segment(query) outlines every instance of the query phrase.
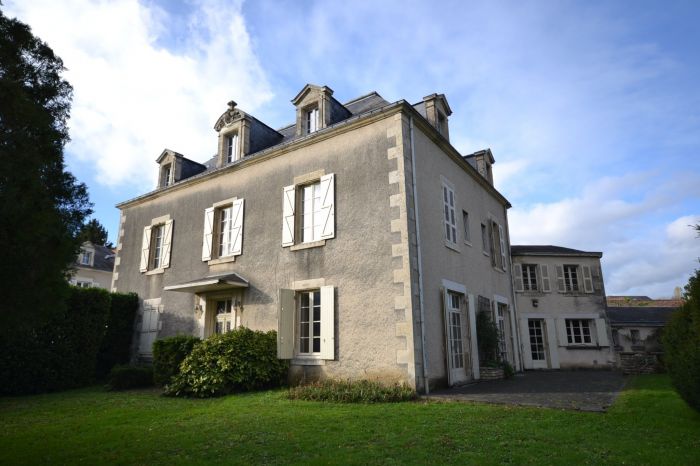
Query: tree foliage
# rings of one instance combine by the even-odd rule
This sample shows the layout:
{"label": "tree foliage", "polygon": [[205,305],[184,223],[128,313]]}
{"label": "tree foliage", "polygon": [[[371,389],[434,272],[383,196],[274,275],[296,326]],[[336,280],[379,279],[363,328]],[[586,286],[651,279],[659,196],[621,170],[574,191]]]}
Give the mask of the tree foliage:
{"label": "tree foliage", "polygon": [[111,242],[108,242],[108,233],[105,227],[96,219],[91,219],[82,226],[79,234],[79,238],[81,242],[89,241],[95,244],[112,248],[113,246]]}
{"label": "tree foliage", "polygon": [[0,331],[30,322],[40,316],[46,317],[63,306],[68,294],[65,275],[79,248],[77,236],[85,218],[91,211],[86,187],[66,170],[62,150],[69,139],[67,125],[73,88],[62,77],[63,63],[44,42],[34,36],[27,25],[7,17],[0,10],[0,219],[0,248],[3,256],[0,277],[3,298],[0,302]]}

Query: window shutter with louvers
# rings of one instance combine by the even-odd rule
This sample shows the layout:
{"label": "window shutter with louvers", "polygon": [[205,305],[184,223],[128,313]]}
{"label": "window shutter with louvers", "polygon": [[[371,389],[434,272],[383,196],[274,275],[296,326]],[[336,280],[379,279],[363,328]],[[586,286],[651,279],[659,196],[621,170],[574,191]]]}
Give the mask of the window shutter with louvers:
{"label": "window shutter with louvers", "polygon": [[506,244],[504,232],[504,228],[499,223],[498,227],[499,229],[500,243],[500,247],[502,267],[501,267],[505,272],[507,261]]}
{"label": "window shutter with louvers", "polygon": [[240,255],[242,252],[243,228],[244,212],[244,199],[236,199],[232,205],[232,232],[231,251],[233,255]]}
{"label": "window shutter with louvers", "polygon": [[595,319],[595,323],[597,334],[597,340],[599,346],[609,346],[609,342],[607,334],[607,328],[605,319],[599,318]]}
{"label": "window shutter with louvers", "polygon": [[296,189],[294,185],[283,187],[283,227],[282,246],[285,247],[294,245],[295,229],[295,195]]}
{"label": "window shutter with louvers", "polygon": [[555,268],[557,277],[558,291],[562,293],[566,292],[566,287],[563,269],[563,266],[559,265],[556,265]]}
{"label": "window shutter with louvers", "polygon": [[151,226],[144,227],[142,246],[142,250],[140,268],[140,272],[146,272],[148,269],[148,264],[150,256],[151,230]]}
{"label": "window shutter with louvers", "polygon": [[321,201],[322,223],[323,225],[320,239],[329,239],[334,238],[334,230],[335,226],[334,215],[334,174],[329,174],[321,177],[320,181],[321,197]]}
{"label": "window shutter with louvers", "polygon": [[540,271],[542,286],[542,291],[545,292],[551,292],[550,282],[548,270],[549,270],[548,266],[545,264],[541,264],[540,267]]}
{"label": "window shutter with louvers", "polygon": [[166,268],[170,267],[171,249],[173,229],[173,221],[172,219],[165,222],[164,227],[163,239],[161,257],[161,267]]}
{"label": "window shutter with louvers", "polygon": [[292,359],[294,354],[295,315],[296,311],[295,302],[295,294],[294,290],[286,289],[279,289],[279,296],[278,322],[277,345],[277,355],[278,359]]}
{"label": "window shutter with louvers", "polygon": [[331,360],[335,358],[334,353],[335,339],[334,341],[335,327],[335,317],[334,290],[334,286],[323,286],[320,288],[321,300],[321,351],[320,355],[322,359]]}
{"label": "window shutter with louvers", "polygon": [[514,264],[513,267],[514,273],[514,277],[515,291],[523,291],[524,289],[523,285],[522,266],[519,264]]}
{"label": "window shutter with louvers", "polygon": [[592,293],[593,291],[593,285],[591,273],[591,270],[589,266],[582,266],[584,286],[584,291],[587,293]]}
{"label": "window shutter with louvers", "polygon": [[202,261],[207,261],[211,260],[212,256],[212,249],[214,214],[215,209],[212,207],[205,209],[203,235],[202,257]]}

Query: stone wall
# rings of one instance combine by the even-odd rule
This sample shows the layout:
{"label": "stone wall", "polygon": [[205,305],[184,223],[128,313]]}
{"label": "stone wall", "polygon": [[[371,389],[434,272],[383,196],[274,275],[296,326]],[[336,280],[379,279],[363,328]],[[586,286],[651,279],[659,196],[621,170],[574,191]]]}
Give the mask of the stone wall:
{"label": "stone wall", "polygon": [[634,352],[619,352],[620,362],[620,368],[624,374],[649,374],[663,371],[662,370],[659,358],[660,353]]}

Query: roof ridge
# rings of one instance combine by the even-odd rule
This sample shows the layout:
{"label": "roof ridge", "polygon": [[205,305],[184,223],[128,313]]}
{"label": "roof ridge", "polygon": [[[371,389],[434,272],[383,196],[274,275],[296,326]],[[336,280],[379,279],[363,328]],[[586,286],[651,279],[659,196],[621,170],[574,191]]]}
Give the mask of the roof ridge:
{"label": "roof ridge", "polygon": [[371,92],[346,102],[341,105],[346,106],[353,103],[354,103],[367,98],[373,95],[375,95],[379,97],[381,97],[381,95],[376,91],[371,91]]}

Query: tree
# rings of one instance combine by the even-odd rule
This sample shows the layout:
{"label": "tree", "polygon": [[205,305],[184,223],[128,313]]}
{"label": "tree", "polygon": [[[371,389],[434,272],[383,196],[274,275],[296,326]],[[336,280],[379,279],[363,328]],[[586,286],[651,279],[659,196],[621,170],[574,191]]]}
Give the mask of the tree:
{"label": "tree", "polygon": [[29,328],[35,319],[64,306],[67,293],[65,276],[79,249],[78,233],[85,219],[91,212],[86,186],[78,182],[64,165],[63,148],[69,138],[67,125],[73,88],[62,77],[63,63],[44,42],[34,36],[27,25],[7,17],[0,10],[0,220],[0,249],[3,263],[0,272],[2,295],[0,302],[0,332],[25,323]]}
{"label": "tree", "polygon": [[96,219],[92,219],[83,225],[80,231],[79,238],[81,242],[89,241],[95,244],[105,246],[109,248],[113,248],[113,244],[108,241],[108,233],[104,226]]}

